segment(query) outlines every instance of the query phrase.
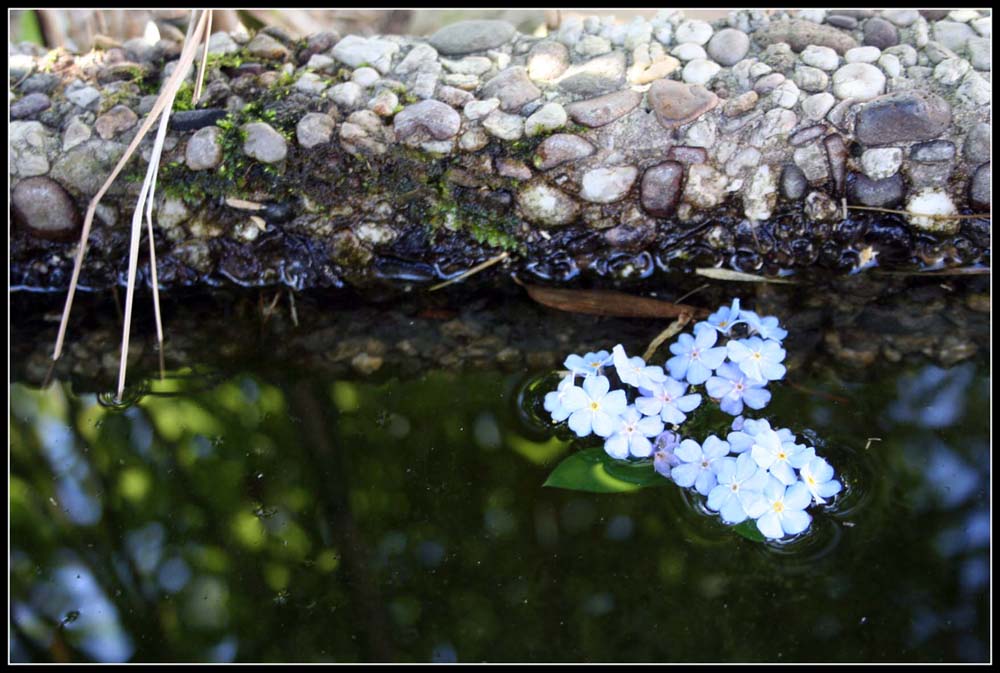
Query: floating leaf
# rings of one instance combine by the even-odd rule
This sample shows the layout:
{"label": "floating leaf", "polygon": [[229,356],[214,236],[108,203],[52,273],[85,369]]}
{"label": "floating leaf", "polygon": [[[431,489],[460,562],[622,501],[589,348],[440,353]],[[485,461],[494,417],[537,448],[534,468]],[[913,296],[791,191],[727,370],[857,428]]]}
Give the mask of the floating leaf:
{"label": "floating leaf", "polygon": [[617,460],[611,457],[600,447],[592,447],[572,454],[563,460],[553,471],[545,482],[544,486],[574,490],[601,493],[614,493],[631,492],[647,487],[665,486],[669,481],[656,473],[651,460],[635,462]]}
{"label": "floating leaf", "polygon": [[759,282],[779,284],[795,284],[795,281],[786,279],[766,277],[722,268],[699,268],[694,271],[699,275],[719,280],[724,280],[742,282]]}
{"label": "floating leaf", "polygon": [[700,318],[709,316],[710,311],[692,306],[632,295],[612,290],[584,290],[551,288],[522,284],[532,299],[540,304],[563,311],[595,315],[632,318],[677,318],[684,314]]}
{"label": "floating leaf", "polygon": [[745,538],[755,542],[764,542],[766,539],[764,535],[760,532],[756,524],[756,520],[748,519],[732,527],[734,531]]}

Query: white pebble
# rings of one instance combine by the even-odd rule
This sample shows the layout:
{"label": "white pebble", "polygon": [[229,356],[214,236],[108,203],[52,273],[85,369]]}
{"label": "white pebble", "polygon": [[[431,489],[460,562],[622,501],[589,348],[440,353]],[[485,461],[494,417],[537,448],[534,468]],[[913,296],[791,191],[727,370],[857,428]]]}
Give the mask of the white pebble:
{"label": "white pebble", "polygon": [[706,84],[722,69],[720,65],[712,61],[705,59],[694,59],[685,66],[682,73],[682,79],[691,84]]}
{"label": "white pebble", "polygon": [[678,25],[675,35],[678,42],[692,42],[699,45],[705,45],[709,40],[714,32],[710,24],[704,21],[698,20],[686,20]]}
{"label": "white pebble", "polygon": [[866,149],[861,156],[861,165],[864,173],[873,180],[879,180],[887,178],[897,173],[902,163],[902,149],[894,147]]}
{"label": "white pebble", "polygon": [[841,99],[855,98],[861,100],[867,100],[875,97],[885,92],[886,79],[884,74],[875,66],[865,63],[852,63],[839,68],[833,75],[833,94]]}
{"label": "white pebble", "polygon": [[808,65],[827,71],[833,71],[839,66],[839,58],[836,51],[829,47],[809,45],[801,53],[801,60]]}
{"label": "white pebble", "polygon": [[845,61],[848,63],[875,63],[881,54],[881,50],[877,47],[873,46],[863,46],[850,49],[845,52]]}
{"label": "white pebble", "polygon": [[707,58],[707,53],[703,47],[694,43],[688,42],[677,45],[670,53],[682,61],[690,61],[696,59],[703,59]]}

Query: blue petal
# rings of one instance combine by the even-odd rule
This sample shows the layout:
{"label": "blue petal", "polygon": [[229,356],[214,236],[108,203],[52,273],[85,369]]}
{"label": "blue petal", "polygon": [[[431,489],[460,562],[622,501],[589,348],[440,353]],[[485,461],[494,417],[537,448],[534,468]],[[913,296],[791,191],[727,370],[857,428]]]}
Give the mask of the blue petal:
{"label": "blue petal", "polygon": [[[745,520],[748,516],[741,502],[738,497],[730,497],[722,506],[720,512],[722,518],[726,523],[733,524],[737,524]],[[734,492],[730,491],[731,495]]]}
{"label": "blue petal", "polygon": [[588,409],[581,409],[572,413],[569,418],[568,424],[571,430],[579,437],[585,437],[591,434],[592,428],[592,415]]}
{"label": "blue petal", "polygon": [[616,459],[626,459],[629,453],[627,437],[621,433],[617,433],[608,438],[605,442],[604,447],[607,454]]}
{"label": "blue petal", "polygon": [[800,533],[808,528],[811,522],[811,516],[807,513],[801,510],[785,510],[781,519],[781,526],[785,533],[792,535]]}
{"label": "blue petal", "polygon": [[759,410],[766,406],[769,402],[771,398],[771,392],[763,388],[754,387],[743,390],[743,402],[752,409]]}
{"label": "blue petal", "polygon": [[768,538],[774,539],[778,539],[784,536],[784,534],[779,517],[775,512],[769,511],[757,520],[757,526],[761,533]]}
{"label": "blue petal", "polygon": [[700,467],[696,464],[692,463],[685,463],[685,464],[672,468],[671,477],[679,486],[686,487],[691,487],[694,483],[700,471]]}

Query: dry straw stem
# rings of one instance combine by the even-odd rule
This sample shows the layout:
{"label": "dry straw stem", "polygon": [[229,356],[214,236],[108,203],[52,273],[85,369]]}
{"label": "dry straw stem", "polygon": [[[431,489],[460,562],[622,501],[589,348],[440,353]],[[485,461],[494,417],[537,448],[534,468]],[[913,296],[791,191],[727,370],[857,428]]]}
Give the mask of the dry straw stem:
{"label": "dry straw stem", "polygon": [[778,284],[795,284],[795,281],[784,279],[767,277],[720,268],[697,268],[694,273],[702,276],[718,280],[722,280],[742,282],[758,282]]}
{"label": "dry straw stem", "polygon": [[647,363],[652,356],[663,342],[680,332],[691,320],[693,314],[687,313],[683,313],[651,342],[641,358]]}
{"label": "dry straw stem", "polygon": [[[164,86],[152,109],[144,121],[135,137],[107,179],[89,204],[84,221],[68,293],[52,358],[56,360],[60,357],[70,314],[91,228],[97,207],[101,200],[136,150],[157,119],[172,105],[172,101],[192,64],[199,43],[205,32],[209,12],[203,11],[194,30],[190,32],[175,70]],[[149,190],[149,184],[144,184],[137,210],[139,215],[133,218],[133,233],[137,222],[141,228],[141,212],[144,199]],[[130,262],[130,275],[134,277],[135,258],[138,253],[137,239],[132,246],[133,258]],[[127,311],[126,322],[126,335],[131,312]],[[155,173],[155,167],[152,172],[147,173],[147,182]],[[162,150],[162,139],[158,144]],[[158,153],[154,147],[154,154],[158,157]],[[130,283],[129,291],[131,295],[132,288]],[[151,159],[151,164],[157,163]]]}
{"label": "dry straw stem", "polygon": [[506,252],[502,252],[494,257],[487,260],[471,268],[455,277],[430,287],[428,291],[434,291],[450,285],[464,280],[506,259],[510,255]]}

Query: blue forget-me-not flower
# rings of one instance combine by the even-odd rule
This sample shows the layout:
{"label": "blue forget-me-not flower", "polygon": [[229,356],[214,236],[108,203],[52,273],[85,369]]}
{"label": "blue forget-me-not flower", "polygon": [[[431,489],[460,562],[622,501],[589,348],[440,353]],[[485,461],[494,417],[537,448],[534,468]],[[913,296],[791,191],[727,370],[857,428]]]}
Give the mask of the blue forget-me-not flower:
{"label": "blue forget-me-not flower", "polygon": [[649,439],[663,432],[664,427],[659,418],[648,416],[642,416],[635,405],[630,405],[616,421],[615,432],[605,440],[605,451],[611,456],[618,459],[627,459],[629,455],[639,458],[648,457],[652,452],[653,446]]}
{"label": "blue forget-me-not flower", "polygon": [[763,387],[765,383],[752,379],[732,362],[725,362],[716,370],[716,375],[709,378],[706,382],[706,390],[711,397],[720,401],[720,408],[725,412],[735,416],[743,412],[744,404],[752,409],[758,410],[767,405],[771,398],[771,393]]}
{"label": "blue forget-me-not flower", "polygon": [[672,378],[666,378],[663,382],[650,389],[640,389],[641,396],[636,399],[635,406],[644,414],[650,416],[659,416],[663,422],[678,425],[684,422],[686,418],[686,413],[698,407],[701,401],[701,394],[684,394],[688,388],[687,384]]}
{"label": "blue forget-me-not flower", "polygon": [[667,367],[672,377],[679,380],[685,380],[696,385],[704,383],[723,362],[727,353],[726,347],[715,347],[718,333],[712,326],[700,322],[696,327],[694,337],[685,333],[680,335],[677,342],[671,344],[670,350],[675,356],[667,361]]}
{"label": "blue forget-me-not flower", "polygon": [[707,495],[716,484],[715,463],[729,453],[729,447],[728,443],[711,434],[702,445],[691,439],[683,440],[674,453],[683,463],[672,469],[671,476],[678,485],[685,487],[693,487],[703,495]]}
{"label": "blue forget-me-not flower", "polygon": [[810,525],[811,516],[804,511],[811,501],[810,493],[803,482],[798,481],[789,486],[783,484],[772,476],[763,490],[763,496],[766,502],[766,509],[763,515],[757,518],[757,526],[761,533],[771,539],[781,538],[785,535],[794,535],[802,532]]}
{"label": "blue forget-me-not flower", "polygon": [[615,429],[615,419],[623,414],[628,404],[625,391],[621,390],[610,391],[610,382],[606,376],[587,377],[583,382],[582,388],[574,387],[567,392],[563,402],[563,407],[571,412],[568,421],[569,427],[580,437],[585,437],[592,433],[605,438],[611,435]]}

